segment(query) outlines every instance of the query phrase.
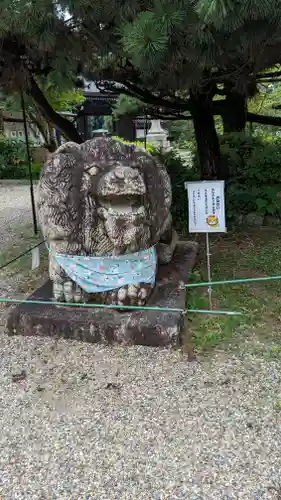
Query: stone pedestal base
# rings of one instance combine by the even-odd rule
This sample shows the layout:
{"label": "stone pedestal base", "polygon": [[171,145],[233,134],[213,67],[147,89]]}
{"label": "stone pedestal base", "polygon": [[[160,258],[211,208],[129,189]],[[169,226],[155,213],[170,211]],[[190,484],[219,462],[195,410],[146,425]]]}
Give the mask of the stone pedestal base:
{"label": "stone pedestal base", "polygon": [[[8,315],[7,326],[7,334],[12,335],[41,336],[60,337],[81,340],[89,342],[133,344],[152,346],[162,346],[175,345],[180,342],[183,325],[183,317],[181,312],[174,312],[147,310],[131,310],[123,312],[112,309],[104,309],[98,308],[57,306],[52,304],[51,293],[51,282],[49,281],[29,297],[29,300],[40,300],[49,301],[51,304],[20,304],[12,308]],[[176,248],[172,262],[167,265],[159,266],[156,290],[151,301],[146,305],[161,308],[175,308],[184,309],[186,302],[186,290],[182,285],[188,281],[188,276],[194,265],[197,253],[197,244],[192,242],[179,242]]]}

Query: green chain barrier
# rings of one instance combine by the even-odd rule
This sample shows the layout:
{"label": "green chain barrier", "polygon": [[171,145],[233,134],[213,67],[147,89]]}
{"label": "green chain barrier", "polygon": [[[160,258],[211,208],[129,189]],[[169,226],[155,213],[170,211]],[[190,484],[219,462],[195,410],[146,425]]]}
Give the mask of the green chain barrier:
{"label": "green chain barrier", "polygon": [[226,280],[210,282],[192,283],[183,285],[187,288],[206,287],[219,285],[232,284],[238,284],[255,282],[264,281],[280,280],[281,276],[274,276],[270,277],[250,278],[239,279],[233,280]]}
{"label": "green chain barrier", "polygon": [[66,306],[75,307],[98,308],[109,309],[122,309],[145,310],[157,311],[174,312],[183,312],[184,310],[180,308],[165,308],[149,306],[141,306],[119,305],[107,304],[77,303],[73,302],[73,303],[53,301],[39,300],[24,300],[18,299],[0,298],[0,303],[24,303],[38,305],[40,304],[45,305]]}
{"label": "green chain barrier", "polygon": [[215,310],[197,309],[187,309],[186,312],[189,313],[193,313],[208,314],[217,315],[236,316],[242,316],[243,314],[243,313],[235,311],[223,311]]}
{"label": "green chain barrier", "polygon": [[242,315],[242,313],[233,311],[223,311],[199,309],[189,309],[171,308],[147,306],[135,306],[125,305],[101,304],[73,303],[53,301],[35,300],[25,300],[5,298],[0,298],[0,303],[29,304],[40,305],[38,304],[47,305],[79,307],[91,308],[114,309],[137,310],[146,310],[164,312],[180,312],[184,314],[189,313],[202,313],[216,315],[226,315],[230,316],[237,315]]}

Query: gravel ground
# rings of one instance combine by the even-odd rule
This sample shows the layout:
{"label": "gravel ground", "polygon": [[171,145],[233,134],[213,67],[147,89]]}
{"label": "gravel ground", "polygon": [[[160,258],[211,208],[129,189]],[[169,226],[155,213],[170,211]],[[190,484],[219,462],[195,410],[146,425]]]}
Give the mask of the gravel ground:
{"label": "gravel ground", "polygon": [[[25,238],[29,238],[34,235],[33,230],[33,221],[31,205],[30,190],[29,184],[25,181],[1,180],[0,183],[0,256],[2,251],[5,251],[5,262],[7,261],[9,253],[9,249],[18,244],[19,248],[17,254],[33,245],[27,240],[25,243]],[[0,271],[0,296],[12,297],[16,297],[18,288],[27,278],[20,273],[8,277],[5,269],[4,271]],[[34,192],[36,197],[36,187],[37,183],[35,181],[34,186]],[[0,307],[0,325],[2,322],[1,313],[2,307]],[[12,258],[16,256],[11,254]],[[10,271],[10,267],[6,270]]]}
{"label": "gravel ground", "polygon": [[[138,347],[130,348],[111,348],[71,341],[5,336],[0,327],[0,498],[4,500],[154,500],[197,500],[256,499],[277,500],[281,498],[280,476],[281,444],[281,389],[280,364],[250,353],[238,358],[230,353],[216,353],[198,362],[189,363],[179,351]],[[0,246],[12,243],[17,236],[14,225],[31,221],[29,186],[0,186]],[[0,293],[6,293],[3,279],[1,276]],[[9,287],[17,285],[9,280]]]}
{"label": "gravel ground", "polygon": [[[191,363],[178,351],[138,347],[130,348],[109,348],[69,341],[34,338],[9,338],[1,336],[0,391],[0,491],[4,499],[43,499],[78,500],[87,498],[99,500],[198,499],[210,500],[229,499],[277,499],[281,497],[271,488],[279,484],[281,414],[279,408],[280,390],[279,365],[249,354],[241,359],[228,355],[218,354],[211,359]],[[15,381],[16,377],[23,369],[27,379]]]}
{"label": "gravel ground", "polygon": [[2,181],[0,185],[0,248],[4,246],[12,244],[14,240],[17,236],[14,229],[20,224],[30,224],[32,229],[33,220],[32,216],[30,196],[30,187],[26,184],[17,184],[13,182]]}

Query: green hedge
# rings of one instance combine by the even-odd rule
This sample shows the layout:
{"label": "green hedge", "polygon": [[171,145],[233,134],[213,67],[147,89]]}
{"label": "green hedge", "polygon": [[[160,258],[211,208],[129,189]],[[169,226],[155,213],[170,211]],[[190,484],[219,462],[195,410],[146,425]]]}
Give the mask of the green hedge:
{"label": "green hedge", "polygon": [[[29,177],[29,169],[28,164],[24,163],[18,163],[20,164],[11,165],[7,165],[3,168],[2,169],[0,165],[0,179],[4,180],[7,179],[28,179]],[[32,163],[32,178],[35,180],[39,179],[40,173],[41,167],[42,169],[42,164],[40,163]]]}
{"label": "green hedge", "polygon": [[[29,177],[28,163],[27,159],[26,146],[25,142],[18,140],[9,139],[0,135],[0,179],[23,179]],[[40,170],[42,165],[40,164],[32,164],[32,170],[33,176],[35,179],[39,177]],[[30,146],[31,156],[35,148],[31,142]]]}
{"label": "green hedge", "polygon": [[221,139],[221,148],[222,160],[228,168],[228,177],[226,183],[226,209],[229,220],[235,221],[239,215],[245,215],[252,212],[260,214],[261,216],[270,215],[277,217],[281,217],[281,139],[277,136],[263,136],[265,135],[252,136],[240,133],[241,134],[226,134]]}
{"label": "green hedge", "polygon": [[[221,160],[224,165],[226,174],[226,214],[228,222],[236,222],[246,214],[255,213],[262,216],[269,215],[281,218],[281,137],[274,135],[267,135],[261,134],[252,136],[246,133],[234,133],[230,134],[226,134],[220,137]],[[198,155],[195,152],[194,168],[199,171]],[[195,145],[190,145],[193,150]]]}

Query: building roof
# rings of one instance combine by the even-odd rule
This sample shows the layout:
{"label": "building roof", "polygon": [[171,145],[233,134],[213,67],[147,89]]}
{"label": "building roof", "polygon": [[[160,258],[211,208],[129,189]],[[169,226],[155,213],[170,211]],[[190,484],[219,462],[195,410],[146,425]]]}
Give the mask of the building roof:
{"label": "building roof", "polygon": [[[109,95],[113,92],[110,91],[102,90],[98,87],[102,87],[103,83],[103,82],[97,81],[93,81],[95,80],[90,81],[83,79],[84,87],[84,93],[85,95],[92,94],[96,94]],[[107,82],[114,84],[115,87],[120,90],[122,89],[123,85],[117,82]],[[106,82],[104,82],[104,87],[105,85],[106,87]]]}

